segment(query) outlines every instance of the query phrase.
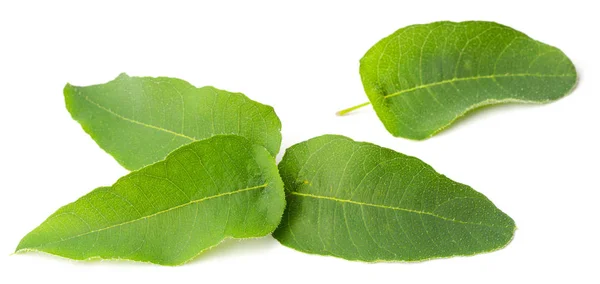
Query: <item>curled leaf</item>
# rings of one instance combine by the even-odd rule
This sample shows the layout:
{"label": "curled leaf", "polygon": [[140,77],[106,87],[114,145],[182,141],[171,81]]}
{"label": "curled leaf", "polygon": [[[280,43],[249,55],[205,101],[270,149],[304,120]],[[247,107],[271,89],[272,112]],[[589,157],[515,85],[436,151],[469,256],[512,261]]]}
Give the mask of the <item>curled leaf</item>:
{"label": "curled leaf", "polygon": [[[544,103],[556,100],[566,95],[576,85],[577,75],[574,65],[562,51],[555,47],[539,42],[512,28],[491,22],[439,22],[405,27],[378,42],[360,60],[360,73],[365,91],[378,116],[388,131],[395,136],[419,140],[427,138],[442,130],[473,109],[488,105],[513,102],[522,103]],[[340,112],[343,114],[368,104],[363,104]]]}

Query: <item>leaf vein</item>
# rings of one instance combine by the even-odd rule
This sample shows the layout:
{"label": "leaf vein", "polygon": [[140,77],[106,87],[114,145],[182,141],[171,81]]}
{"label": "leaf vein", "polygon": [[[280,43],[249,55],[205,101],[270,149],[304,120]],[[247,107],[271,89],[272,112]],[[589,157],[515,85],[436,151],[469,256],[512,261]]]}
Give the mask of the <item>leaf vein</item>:
{"label": "leaf vein", "polygon": [[295,192],[289,192],[289,194],[304,197],[310,198],[321,199],[343,203],[353,204],[355,205],[372,207],[390,210],[403,211],[405,212],[423,215],[427,215],[441,219],[445,221],[453,222],[462,224],[477,225],[485,226],[490,227],[498,227],[511,228],[507,226],[496,226],[492,224],[477,223],[464,221],[453,219],[432,213],[423,211],[405,208],[375,204],[357,201],[332,197],[328,196],[323,196],[305,193]]}
{"label": "leaf vein", "polygon": [[[180,208],[199,203],[205,201],[217,198],[231,195],[248,191],[265,188],[269,185],[266,183],[261,185],[245,188],[223,193],[213,195],[181,204],[167,209],[163,210],[144,216],[131,220],[116,224],[111,225],[106,227],[93,230],[73,236],[67,238],[63,238],[58,241],[46,243],[29,249],[34,249],[51,244],[63,242],[72,239],[99,232],[129,224],[142,220],[147,220],[158,215],[172,211]],[[82,221],[86,221],[82,219]]]}
{"label": "leaf vein", "polygon": [[186,135],[181,133],[180,133],[154,125],[145,123],[137,120],[126,117],[115,112],[110,109],[105,107],[94,101],[90,99],[86,96],[83,96],[86,101],[102,110],[103,110],[112,115],[118,118],[128,122],[140,125],[145,127],[150,128],[161,131],[180,137],[188,139],[192,141],[196,141],[197,139]]}
{"label": "leaf vein", "polygon": [[576,75],[570,74],[540,74],[520,73],[517,74],[497,74],[487,75],[468,77],[457,78],[426,84],[416,86],[411,88],[406,89],[387,95],[383,96],[384,99],[394,97],[402,94],[411,92],[436,86],[447,84],[453,84],[454,82],[469,81],[473,80],[490,79],[502,78],[517,77],[537,77],[541,78],[548,77],[572,77]]}

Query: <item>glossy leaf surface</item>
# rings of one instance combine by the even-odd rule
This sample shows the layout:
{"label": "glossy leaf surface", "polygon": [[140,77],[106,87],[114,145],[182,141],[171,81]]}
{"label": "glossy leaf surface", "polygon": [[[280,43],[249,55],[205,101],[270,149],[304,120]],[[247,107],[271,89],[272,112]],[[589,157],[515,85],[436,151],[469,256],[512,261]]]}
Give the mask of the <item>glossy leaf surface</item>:
{"label": "glossy leaf surface", "polygon": [[98,188],[74,202],[59,209],[38,227],[24,237],[18,246],[17,251],[40,251],[78,260],[95,259],[126,259],[168,265],[178,265],[190,260],[203,251],[229,237],[236,238],[260,237],[271,233],[279,224],[285,205],[283,184],[278,174],[274,158],[261,146],[253,144],[243,137],[228,135],[219,135],[208,139],[195,142],[177,149],[164,160],[124,176],[111,186]]}
{"label": "glossy leaf surface", "polygon": [[211,87],[198,88],[180,79],[161,77],[156,78],[146,77],[130,77],[122,73],[114,80],[105,84],[82,87],[67,85],[64,90],[66,105],[73,118],[78,121],[86,132],[96,141],[98,145],[115,158],[121,165],[130,170],[135,170],[163,159],[172,151],[183,145],[219,134],[234,134],[246,137],[253,142],[263,146],[274,156],[278,153],[281,141],[281,124],[272,107],[251,100],[241,93],[233,93]]}
{"label": "glossy leaf surface", "polygon": [[327,255],[353,260],[370,261],[414,261],[462,255],[469,255],[496,250],[506,246],[512,238],[516,227],[512,219],[500,210],[483,195],[466,185],[455,182],[436,172],[428,165],[418,159],[373,144],[357,142],[343,136],[325,135],[295,145],[287,150],[279,166],[280,173],[284,182],[288,204],[281,223],[274,235],[283,245],[308,253]]}
{"label": "glossy leaf surface", "polygon": [[575,67],[566,55],[559,49],[535,40],[516,30],[495,22],[439,22],[405,27],[378,42],[365,54],[360,63],[360,73],[365,91],[378,116],[389,132],[395,136],[421,140],[429,137],[447,127],[458,118],[472,110],[487,105],[510,102],[527,103],[544,103],[564,97],[575,86],[577,78]]}

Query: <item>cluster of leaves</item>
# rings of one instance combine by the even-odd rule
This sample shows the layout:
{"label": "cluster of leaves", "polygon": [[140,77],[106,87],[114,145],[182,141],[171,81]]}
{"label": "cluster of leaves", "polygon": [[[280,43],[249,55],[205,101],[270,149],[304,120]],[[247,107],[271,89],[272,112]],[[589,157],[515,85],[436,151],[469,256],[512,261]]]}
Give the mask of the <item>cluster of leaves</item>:
{"label": "cluster of leaves", "polygon": [[[284,245],[300,251],[362,261],[414,261],[492,251],[506,246],[514,236],[515,222],[482,194],[442,175],[420,160],[370,143],[358,142],[339,135],[323,135],[288,148],[278,166],[275,159],[281,144],[280,122],[272,107],[254,101],[239,93],[232,93],[211,87],[197,88],[182,80],[171,78],[130,77],[123,74],[109,83],[85,87],[65,86],[64,93],[68,110],[97,144],[131,172],[110,186],[98,188],[58,210],[20,241],[16,251],[40,251],[75,259],[126,259],[166,265],[183,264],[226,238],[251,238],[271,234]],[[560,50],[533,40],[521,33],[499,24],[484,22],[440,22],[403,28],[376,44],[362,59],[360,69],[365,90],[380,119],[393,135],[424,140],[470,110],[484,105],[503,102],[547,102],[563,96],[575,85],[576,74],[572,63]]]}

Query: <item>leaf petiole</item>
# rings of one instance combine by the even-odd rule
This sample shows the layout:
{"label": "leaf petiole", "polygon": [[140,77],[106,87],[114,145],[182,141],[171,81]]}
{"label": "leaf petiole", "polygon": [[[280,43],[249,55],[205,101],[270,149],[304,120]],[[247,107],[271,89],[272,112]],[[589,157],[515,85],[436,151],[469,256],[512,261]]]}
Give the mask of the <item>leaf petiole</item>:
{"label": "leaf petiole", "polygon": [[337,112],[336,115],[341,116],[345,115],[357,109],[361,108],[370,104],[370,102],[366,102],[361,104],[342,110]]}

